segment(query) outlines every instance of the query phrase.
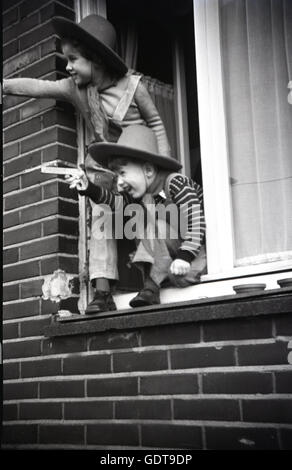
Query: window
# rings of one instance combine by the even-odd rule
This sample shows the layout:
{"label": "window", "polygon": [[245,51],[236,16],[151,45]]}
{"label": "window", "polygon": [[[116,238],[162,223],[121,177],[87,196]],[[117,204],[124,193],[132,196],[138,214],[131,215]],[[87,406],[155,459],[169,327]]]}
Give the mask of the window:
{"label": "window", "polygon": [[[207,234],[208,274],[204,276],[202,285],[184,290],[182,299],[230,293],[236,277],[245,277],[245,283],[257,274],[257,281],[264,280],[269,287],[277,287],[276,278],[291,276],[282,272],[291,269],[292,237],[291,155],[292,140],[292,107],[287,100],[287,86],[292,74],[291,53],[292,42],[288,24],[291,19],[291,2],[274,0],[263,5],[263,0],[252,1],[230,0],[201,0],[174,2],[163,0],[148,1],[121,0],[97,0],[85,1],[77,0],[76,4],[77,20],[90,13],[98,13],[107,17],[116,27],[119,38],[120,53],[130,67],[143,74],[148,81],[150,92],[155,78],[157,87],[152,95],[163,116],[163,108],[158,97],[167,90],[174,113],[164,112],[165,123],[178,159],[182,162],[184,172],[203,184]],[[87,259],[85,216],[81,222],[80,239],[81,270],[83,270]],[[79,122],[79,150],[81,160],[87,135]],[[80,303],[81,311],[85,309],[90,293],[87,287],[83,287]],[[271,123],[264,122],[267,115],[273,118]],[[177,291],[174,300],[181,299]],[[85,206],[80,210],[85,215]],[[268,233],[270,225],[273,233]]]}

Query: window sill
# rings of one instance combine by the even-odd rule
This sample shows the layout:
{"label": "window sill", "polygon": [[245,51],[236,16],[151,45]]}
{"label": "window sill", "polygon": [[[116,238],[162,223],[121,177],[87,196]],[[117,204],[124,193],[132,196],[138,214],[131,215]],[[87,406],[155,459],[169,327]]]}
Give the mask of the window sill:
{"label": "window sill", "polygon": [[238,294],[179,302],[172,303],[134,309],[119,310],[115,312],[103,312],[102,314],[88,315],[74,315],[62,318],[55,317],[51,325],[46,328],[44,334],[50,337],[83,334],[87,334],[112,330],[121,330],[148,327],[162,325],[185,323],[218,320],[243,317],[287,313],[291,313],[292,288],[288,287],[263,291],[251,294]]}

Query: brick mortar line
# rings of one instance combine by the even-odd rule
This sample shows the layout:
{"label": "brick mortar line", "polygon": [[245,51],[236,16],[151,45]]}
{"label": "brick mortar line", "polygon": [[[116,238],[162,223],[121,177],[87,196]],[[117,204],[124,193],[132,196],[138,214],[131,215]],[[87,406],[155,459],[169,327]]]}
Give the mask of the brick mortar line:
{"label": "brick mortar line", "polygon": [[118,419],[108,418],[110,419],[72,420],[66,419],[65,422],[61,419],[47,419],[4,421],[2,423],[9,426],[16,425],[21,425],[25,424],[29,425],[33,424],[54,425],[58,424],[62,426],[67,425],[79,425],[112,424],[124,424],[159,425],[163,424],[172,427],[179,425],[190,426],[203,426],[233,428],[270,428],[271,426],[278,429],[292,429],[292,424],[287,423],[269,422],[265,423],[261,422],[247,421],[243,422],[241,421],[207,420],[188,420],[178,419],[174,420],[168,419]]}
{"label": "brick mortar line", "polygon": [[[30,227],[32,225],[40,224],[43,222],[45,222],[50,220],[61,219],[72,221],[76,221],[80,218],[76,217],[72,217],[59,214],[56,214],[58,215],[43,217],[40,222],[40,220],[36,220],[29,222],[23,223],[16,226],[4,228],[2,232],[9,232],[26,227]],[[14,266],[19,263],[10,263],[12,264],[9,264]],[[4,265],[7,266],[9,265]]]}
{"label": "brick mortar line", "polygon": [[[52,33],[52,34],[23,50],[18,52],[14,55],[8,58],[4,61],[3,62],[3,70],[5,65],[9,64],[18,59],[23,55],[28,53],[32,50],[35,49],[39,49],[40,51],[40,46],[47,41],[52,38],[56,36],[57,38],[57,33]],[[7,75],[3,75],[3,78],[9,78],[16,73],[21,73],[26,69],[31,66],[36,64],[42,60],[44,60],[54,55],[54,54],[58,56],[58,57],[62,57],[62,56],[59,52],[53,51],[46,55],[28,64],[27,64],[23,67],[16,70],[12,73]],[[5,43],[8,44],[10,43]]]}
{"label": "brick mortar line", "polygon": [[[3,127],[3,132],[7,131],[5,130],[17,129],[18,126],[27,123],[32,120],[36,118],[40,117],[52,111],[58,111],[57,107],[58,106],[52,106],[48,108],[46,108],[37,113],[13,123],[5,127]],[[61,101],[56,98],[46,98],[50,100]],[[47,129],[45,128],[41,128],[38,132],[42,130]],[[37,98],[37,97],[34,99],[47,99],[45,98]],[[11,110],[13,111],[10,107],[8,111],[7,109],[6,112]],[[24,97],[26,95],[19,95],[17,96],[22,96]],[[13,141],[10,141],[5,144],[7,144]],[[14,96],[12,95],[5,95],[8,96]],[[61,112],[62,112],[62,110],[58,110]]]}
{"label": "brick mortar line", "polygon": [[[53,196],[53,197],[33,203],[25,205],[20,208],[20,207],[13,209],[12,209],[9,211],[3,212],[3,215],[5,215],[13,213],[17,211],[23,210],[27,208],[30,208],[37,205],[39,206],[51,201],[58,200],[64,201],[67,202],[73,202],[78,205],[78,201],[71,199],[63,197],[57,196]],[[41,220],[43,219],[39,219],[39,221]]]}
{"label": "brick mortar line", "polygon": [[[35,10],[34,10],[24,17],[26,19],[35,14],[44,8],[48,7],[52,2],[52,0],[48,0],[48,2]],[[4,28],[3,27],[3,32],[5,32],[16,25],[17,23],[21,23],[22,19],[18,19],[18,21]],[[3,15],[12,10],[20,5],[20,3],[24,3],[20,0],[20,2],[11,7],[10,6],[7,10],[3,11]],[[74,8],[73,11],[69,6],[62,3],[56,0],[54,2],[72,12],[74,12]],[[34,29],[30,29],[24,33],[23,34],[18,36],[19,37],[33,30]],[[8,41],[10,42],[5,43],[5,45],[10,43],[12,41]],[[46,24],[40,22],[39,25]],[[47,19],[46,22],[50,21],[50,17],[48,21]]]}
{"label": "brick mortar line", "polygon": [[[134,348],[126,348],[112,349],[98,350],[96,351],[92,350],[88,351],[74,352],[54,354],[38,357],[28,358],[17,358],[7,359],[3,362],[6,363],[23,361],[34,360],[42,360],[46,358],[51,358],[58,359],[70,357],[71,354],[78,354],[78,357],[83,358],[81,357],[100,356],[114,354],[135,353],[160,352],[164,352],[182,350],[184,351],[188,349],[199,349],[212,348],[216,347],[215,343],[210,342],[206,343],[188,343],[182,346],[181,344],[169,345],[169,347],[163,345],[151,346],[153,345]],[[250,345],[246,339],[241,342],[236,343],[227,343],[223,346],[231,346]],[[270,342],[270,340],[261,340],[257,343],[254,343],[254,345],[260,345],[271,344],[275,342],[275,341]],[[291,337],[284,338],[281,342],[289,342]],[[21,339],[25,341],[26,336]],[[243,366],[233,366],[242,368]],[[42,336],[41,338],[43,339],[46,337]],[[176,370],[174,369],[166,369],[169,370]]]}
{"label": "brick mortar line", "polygon": [[[32,150],[25,152],[21,153],[18,155],[14,157],[12,157],[6,160],[3,161],[5,162],[12,162],[31,154],[37,152],[45,150],[56,145],[62,146],[77,151],[77,146],[71,146],[68,144],[63,142],[55,141],[53,142],[52,142],[37,148],[36,150]],[[14,176],[23,174],[24,171],[14,175],[10,175],[4,178],[3,181],[5,181],[14,177]],[[41,166],[39,164],[35,167],[30,168],[32,169],[28,169],[27,173],[31,172],[29,171],[33,171],[37,168]],[[3,146],[3,149],[9,146],[9,144],[5,145],[7,146]],[[48,163],[50,162],[46,162],[44,163]]]}
{"label": "brick mortar line", "polygon": [[143,371],[145,370],[138,371],[91,374],[72,374],[55,376],[30,377],[14,379],[6,379],[2,382],[6,384],[41,383],[42,382],[66,382],[102,379],[119,379],[124,378],[155,377],[153,376],[168,377],[178,375],[188,375],[212,373],[224,373],[241,374],[246,372],[257,373],[270,373],[280,371],[280,372],[287,371],[291,372],[291,366],[282,364],[284,365],[275,365],[265,366],[261,365],[243,366],[238,367],[232,366],[213,367],[215,366],[197,368],[181,369],[163,369],[152,371]]}
{"label": "brick mortar line", "polygon": [[[6,130],[28,121],[36,117],[39,117],[44,114],[56,109],[58,107],[55,105],[50,105],[49,107],[45,108],[42,110],[37,112],[26,118],[22,119],[21,119],[17,122],[9,125],[5,127],[3,125],[3,130]],[[22,106],[26,105],[33,102],[39,98],[31,98],[27,100],[27,101],[6,109],[3,112],[3,117],[10,112],[12,112],[16,110],[21,110]],[[47,98],[47,100],[51,100],[58,101],[56,98]],[[12,95],[4,95],[7,96],[14,96]],[[23,98],[26,95],[22,95]]]}
{"label": "brick mortar line", "polygon": [[22,323],[27,321],[31,321],[43,319],[50,318],[51,316],[51,314],[45,314],[43,315],[37,315],[29,317],[21,317],[18,319],[11,319],[3,320],[3,325],[8,324],[18,323]]}
{"label": "brick mortar line", "polygon": [[7,400],[3,400],[3,404],[40,403],[74,403],[81,402],[85,404],[98,401],[106,402],[117,401],[121,402],[136,401],[145,401],[158,400],[156,401],[165,400],[182,400],[186,401],[193,400],[208,400],[213,401],[224,400],[228,401],[233,400],[255,400],[260,402],[269,400],[278,401],[291,399],[291,394],[267,394],[259,396],[258,394],[244,394],[240,395],[230,394],[178,394],[169,395],[166,394],[162,395],[146,395],[126,396],[122,396],[80,397],[75,398],[71,397],[55,398],[35,398],[31,399],[27,398],[23,398]]}
{"label": "brick mortar line", "polygon": [[[45,239],[45,240],[50,239],[56,237],[61,237],[69,240],[73,239],[78,240],[79,238],[78,236],[63,234],[57,233],[55,234],[47,235],[44,237],[35,238],[30,240],[24,241],[23,242],[5,246],[5,249],[17,248],[31,244],[35,242],[41,241]],[[13,282],[15,281],[11,281],[9,282]]]}
{"label": "brick mortar line", "polygon": [[[45,255],[43,255],[38,258],[32,258],[25,260],[17,261],[19,262],[5,264],[4,268],[9,267],[20,266],[27,263],[34,261],[42,261],[48,259],[54,258],[56,255],[54,252],[53,254]],[[72,255],[64,253],[57,256],[61,256],[69,258],[79,258],[79,256],[78,255],[70,254]],[[17,281],[19,280],[15,280],[15,282]],[[72,219],[75,220],[77,219]]]}
{"label": "brick mortar line", "polygon": [[[64,130],[69,131],[73,134],[76,134],[76,129],[75,131],[70,128],[67,127],[59,124],[54,124],[46,128],[42,128],[39,130],[31,134],[26,135],[20,138],[17,138],[8,142],[5,142],[4,146],[5,145],[12,144],[16,142],[23,142],[31,138],[36,137],[41,133],[47,132],[55,128],[58,128]],[[31,150],[30,153],[40,150],[39,149],[38,147],[37,150]],[[7,160],[3,161],[6,162],[6,161]]]}
{"label": "brick mortar line", "polygon": [[[7,197],[8,197],[20,194],[26,191],[29,191],[36,188],[40,187],[42,188],[51,184],[55,184],[57,182],[64,183],[66,184],[65,180],[60,178],[62,177],[57,175],[56,177],[52,177],[52,179],[43,181],[27,187],[14,190],[7,193],[3,194],[3,200],[5,201]],[[23,176],[25,174],[31,173],[29,172],[23,172]],[[7,212],[5,213],[9,212],[11,211],[5,211]],[[45,200],[47,199],[43,199],[41,200]],[[41,169],[41,168],[42,167],[38,168]]]}

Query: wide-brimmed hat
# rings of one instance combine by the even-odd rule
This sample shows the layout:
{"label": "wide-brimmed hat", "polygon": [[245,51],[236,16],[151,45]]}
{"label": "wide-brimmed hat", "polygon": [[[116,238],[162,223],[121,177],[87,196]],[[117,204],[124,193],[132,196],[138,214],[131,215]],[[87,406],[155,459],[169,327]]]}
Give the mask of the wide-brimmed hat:
{"label": "wide-brimmed hat", "polygon": [[52,19],[53,26],[57,34],[62,38],[71,37],[84,44],[103,58],[106,64],[123,75],[127,72],[128,69],[126,65],[115,51],[116,45],[116,32],[112,24],[104,18],[95,14],[91,14],[82,19],[78,24],[68,19],[61,17],[56,17]]}
{"label": "wide-brimmed hat", "polygon": [[159,154],[157,140],[153,131],[148,127],[141,125],[132,125],[124,129],[117,143],[99,142],[89,145],[88,150],[93,159],[102,165],[107,166],[110,159],[114,157],[127,157],[134,160],[149,162],[162,168],[176,171],[181,168],[181,164],[173,158]]}

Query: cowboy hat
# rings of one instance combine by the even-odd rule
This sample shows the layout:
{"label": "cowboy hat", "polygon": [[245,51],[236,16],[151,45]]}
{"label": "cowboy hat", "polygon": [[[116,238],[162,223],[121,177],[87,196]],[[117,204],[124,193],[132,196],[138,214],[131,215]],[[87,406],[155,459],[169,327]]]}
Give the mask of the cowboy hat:
{"label": "cowboy hat", "polygon": [[181,167],[181,164],[173,158],[162,155],[158,153],[157,139],[153,131],[147,127],[142,125],[131,125],[124,129],[117,143],[99,142],[89,145],[88,150],[89,153],[95,161],[102,165],[107,166],[110,158],[115,157],[124,157],[140,161],[146,161],[165,169],[178,171]]}
{"label": "cowboy hat", "polygon": [[116,33],[112,24],[104,18],[95,14],[91,14],[82,19],[78,24],[68,19],[61,17],[56,17],[52,19],[53,26],[57,34],[62,38],[71,37],[84,44],[92,50],[97,52],[104,60],[106,64],[123,75],[127,72],[128,69],[126,65],[119,56],[115,53],[116,41]]}

